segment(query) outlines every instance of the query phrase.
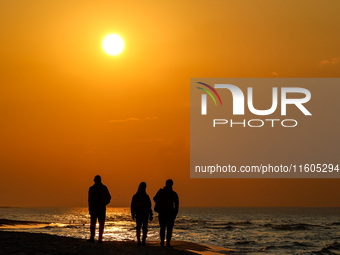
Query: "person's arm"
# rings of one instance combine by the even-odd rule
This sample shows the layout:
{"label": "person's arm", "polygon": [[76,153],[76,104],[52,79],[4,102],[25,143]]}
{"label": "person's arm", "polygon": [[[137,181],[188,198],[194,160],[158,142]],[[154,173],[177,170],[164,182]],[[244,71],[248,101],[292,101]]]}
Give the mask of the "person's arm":
{"label": "person's arm", "polygon": [[110,201],[112,197],[111,196],[109,191],[107,187],[108,196],[109,200]]}
{"label": "person's arm", "polygon": [[131,207],[130,205],[132,219],[135,220],[136,213],[135,204],[135,196],[133,196],[131,203]]}
{"label": "person's arm", "polygon": [[107,187],[105,185],[106,193],[106,205],[105,206],[110,203],[111,199],[111,196],[109,191]]}
{"label": "person's arm", "polygon": [[154,195],[153,199],[156,204],[159,200],[159,197],[162,189],[159,189],[155,196]]}
{"label": "person's arm", "polygon": [[177,216],[179,208],[179,198],[176,192],[175,193],[175,203],[174,201],[175,207],[175,218]]}
{"label": "person's arm", "polygon": [[90,205],[92,200],[91,195],[91,188],[90,186],[88,193],[88,207],[90,215],[91,213],[91,209]]}
{"label": "person's arm", "polygon": [[149,196],[147,196],[148,202],[148,208],[150,220],[151,222],[153,219],[153,214],[151,201]]}

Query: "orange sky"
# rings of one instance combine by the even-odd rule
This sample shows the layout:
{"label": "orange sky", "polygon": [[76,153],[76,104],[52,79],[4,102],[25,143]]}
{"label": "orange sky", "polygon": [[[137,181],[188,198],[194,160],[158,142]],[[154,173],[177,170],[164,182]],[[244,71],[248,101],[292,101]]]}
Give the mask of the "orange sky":
{"label": "orange sky", "polygon": [[[149,195],[153,196],[169,177],[174,179],[174,189],[179,193],[181,206],[340,206],[340,180],[276,179],[265,180],[251,179],[189,179],[189,92],[190,78],[197,77],[340,77],[340,30],[339,1],[244,0],[232,1],[99,1],[2,1],[0,12],[1,33],[0,38],[0,114],[1,118],[0,133],[0,206],[86,206],[88,186],[92,185],[94,176],[99,173],[113,196],[110,206],[127,206],[141,181],[147,182]],[[103,38],[109,33],[116,33],[123,37],[126,47],[120,55],[110,56],[103,51],[101,45]]]}

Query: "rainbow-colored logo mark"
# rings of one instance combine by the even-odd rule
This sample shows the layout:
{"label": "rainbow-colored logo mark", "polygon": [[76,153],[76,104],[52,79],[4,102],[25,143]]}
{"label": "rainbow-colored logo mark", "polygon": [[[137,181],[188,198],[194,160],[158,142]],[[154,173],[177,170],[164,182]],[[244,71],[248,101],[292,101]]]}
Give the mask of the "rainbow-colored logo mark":
{"label": "rainbow-colored logo mark", "polygon": [[[222,107],[222,103],[219,95],[215,89],[209,85],[201,82],[196,82],[207,87],[213,91],[215,93],[219,100]],[[206,92],[206,93],[210,95],[210,96],[213,100],[215,104],[216,105],[217,105],[216,101],[212,94],[207,90],[203,88],[199,87],[197,87],[197,88],[202,90]]]}
{"label": "rainbow-colored logo mark", "polygon": [[[201,113],[202,115],[206,115],[207,108],[206,105],[206,96],[204,93],[202,96],[202,106]],[[214,88],[207,84],[201,82],[197,82],[197,83],[207,87],[208,88],[216,94],[217,98],[218,98],[221,105],[222,107],[222,102],[220,97],[216,90]],[[216,107],[217,105],[216,101],[215,99],[211,92],[204,88],[198,87],[196,88],[202,90],[205,92],[212,98],[215,104]]]}

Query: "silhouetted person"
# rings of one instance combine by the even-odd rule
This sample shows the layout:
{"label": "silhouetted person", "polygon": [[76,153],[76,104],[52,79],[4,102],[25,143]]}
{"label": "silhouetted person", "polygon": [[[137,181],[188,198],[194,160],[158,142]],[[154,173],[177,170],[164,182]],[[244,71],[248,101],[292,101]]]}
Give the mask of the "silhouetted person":
{"label": "silhouetted person", "polygon": [[102,239],[104,228],[106,212],[106,205],[110,203],[111,197],[109,192],[106,186],[102,184],[101,179],[101,178],[98,174],[94,179],[95,184],[89,188],[88,200],[89,208],[89,212],[91,216],[91,226],[90,228],[91,232],[91,236],[89,240],[87,241],[92,242],[94,242],[96,223],[98,217],[99,225],[99,238],[98,243],[102,243]]}
{"label": "silhouetted person", "polygon": [[[147,239],[148,225],[148,221],[149,217],[151,222],[153,218],[153,215],[151,207],[151,201],[149,197],[146,192],[146,184],[145,182],[141,182],[138,188],[137,192],[133,197],[131,203],[131,213],[133,220],[136,220],[136,234],[138,242],[138,246],[142,244],[145,245],[146,237]],[[141,243],[140,238],[140,234],[141,226],[143,229],[143,234],[142,243]]]}
{"label": "silhouetted person", "polygon": [[178,213],[179,203],[179,199],[177,193],[172,189],[173,183],[172,179],[168,179],[164,188],[159,190],[153,199],[155,202],[155,211],[159,213],[160,235],[161,242],[161,246],[164,246],[165,231],[167,227],[167,246],[170,246],[171,237],[175,219]]}

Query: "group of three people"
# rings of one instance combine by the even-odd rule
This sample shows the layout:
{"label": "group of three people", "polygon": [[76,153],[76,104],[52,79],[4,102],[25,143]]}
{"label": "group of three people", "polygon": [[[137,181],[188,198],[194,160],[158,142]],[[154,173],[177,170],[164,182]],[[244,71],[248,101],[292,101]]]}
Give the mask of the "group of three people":
{"label": "group of three people", "polygon": [[[171,237],[175,219],[178,213],[179,203],[179,199],[177,193],[172,189],[173,183],[172,179],[168,179],[165,186],[157,192],[153,199],[155,203],[154,211],[158,212],[158,216],[160,227],[160,241],[161,246],[164,246],[165,235],[165,231],[167,228],[166,245],[170,246]],[[99,238],[98,242],[102,244],[102,238],[104,229],[106,210],[106,205],[110,203],[111,197],[109,192],[106,186],[101,183],[101,178],[98,174],[94,180],[95,184],[90,187],[88,199],[89,207],[89,212],[91,216],[91,236],[88,242],[94,242],[96,221],[99,220]],[[148,229],[148,220],[153,221],[153,214],[151,206],[151,201],[149,196],[146,192],[146,182],[140,182],[137,192],[132,198],[131,205],[131,213],[132,219],[136,221],[136,233],[138,245],[145,245]],[[140,240],[141,227],[143,230],[142,243]]]}

